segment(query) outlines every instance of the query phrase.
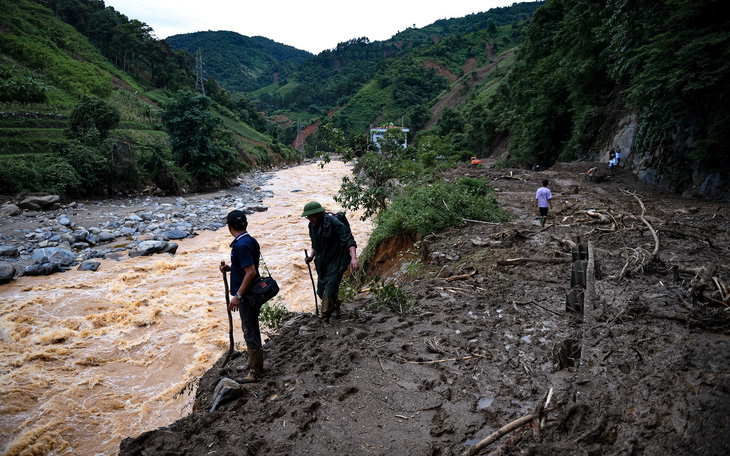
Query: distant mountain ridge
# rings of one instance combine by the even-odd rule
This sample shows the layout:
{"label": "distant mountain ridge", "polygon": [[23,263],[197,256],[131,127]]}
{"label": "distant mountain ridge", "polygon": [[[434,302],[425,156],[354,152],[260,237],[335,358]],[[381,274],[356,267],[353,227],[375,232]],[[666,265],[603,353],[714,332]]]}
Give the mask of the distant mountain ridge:
{"label": "distant mountain ridge", "polygon": [[169,36],[165,41],[177,50],[184,50],[194,55],[200,48],[203,55],[205,76],[213,75],[222,86],[236,91],[245,92],[252,91],[275,82],[280,78],[284,78],[296,71],[301,63],[314,55],[306,51],[282,44],[261,36],[250,37],[231,31],[207,31]]}

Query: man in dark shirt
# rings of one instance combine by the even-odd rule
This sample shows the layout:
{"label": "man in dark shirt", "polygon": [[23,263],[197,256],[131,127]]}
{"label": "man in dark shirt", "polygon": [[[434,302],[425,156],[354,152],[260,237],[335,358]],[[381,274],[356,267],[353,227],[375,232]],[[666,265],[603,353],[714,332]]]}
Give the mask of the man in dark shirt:
{"label": "man in dark shirt", "polygon": [[359,268],[356,250],[356,243],[349,228],[335,217],[325,213],[325,209],[316,200],[306,204],[302,216],[309,220],[309,233],[312,244],[311,255],[305,258],[307,264],[314,260],[318,276],[317,294],[322,299],[322,311],[321,318],[323,322],[327,323],[332,315],[339,318],[341,305],[341,301],[338,296],[340,284],[344,273],[350,265],[356,272]]}
{"label": "man in dark shirt", "polygon": [[258,270],[260,254],[260,248],[258,243],[247,231],[248,222],[245,213],[239,210],[234,210],[227,215],[227,223],[230,234],[235,238],[231,245],[231,265],[220,265],[220,271],[231,271],[230,284],[230,292],[232,296],[229,307],[231,311],[239,311],[249,359],[249,375],[242,381],[246,383],[260,381],[263,375],[263,348],[261,340],[259,321],[259,309],[254,305],[252,297],[245,295],[251,285],[259,276]]}

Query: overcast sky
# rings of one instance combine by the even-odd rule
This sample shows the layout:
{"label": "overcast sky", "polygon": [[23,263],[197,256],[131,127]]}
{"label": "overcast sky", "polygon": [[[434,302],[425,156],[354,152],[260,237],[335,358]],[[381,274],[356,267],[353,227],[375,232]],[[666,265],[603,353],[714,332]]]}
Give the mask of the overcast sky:
{"label": "overcast sky", "polygon": [[317,54],[323,50],[335,48],[337,44],[354,38],[367,37],[372,41],[382,41],[409,27],[421,28],[438,20],[465,16],[472,13],[486,11],[494,7],[511,5],[517,0],[465,0],[401,1],[376,0],[352,2],[345,0],[237,0],[105,0],[105,4],[114,8],[131,19],[137,19],[152,27],[157,38],[165,38],[172,35],[191,32],[229,30],[248,36],[263,36],[278,42]]}

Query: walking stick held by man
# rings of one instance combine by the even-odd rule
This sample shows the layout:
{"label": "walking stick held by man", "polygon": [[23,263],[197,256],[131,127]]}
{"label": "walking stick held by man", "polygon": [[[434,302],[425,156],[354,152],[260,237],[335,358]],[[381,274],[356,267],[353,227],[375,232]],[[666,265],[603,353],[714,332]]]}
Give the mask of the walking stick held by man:
{"label": "walking stick held by man", "polygon": [[314,281],[310,263],[306,261],[309,257],[307,250],[308,249],[304,249],[305,255],[305,261],[308,267],[309,271],[310,278],[312,283],[314,293],[315,305],[316,316],[319,316],[318,302],[317,297],[316,289]]}
{"label": "walking stick held by man", "polygon": [[[233,325],[232,314],[230,308],[230,304],[229,289],[226,270],[224,268],[222,272],[223,276],[224,286],[226,303],[226,307],[229,323],[229,333],[230,345],[229,350],[223,362],[221,367],[225,366],[229,360],[234,350],[234,344]],[[225,266],[225,261],[221,261],[221,266]]]}

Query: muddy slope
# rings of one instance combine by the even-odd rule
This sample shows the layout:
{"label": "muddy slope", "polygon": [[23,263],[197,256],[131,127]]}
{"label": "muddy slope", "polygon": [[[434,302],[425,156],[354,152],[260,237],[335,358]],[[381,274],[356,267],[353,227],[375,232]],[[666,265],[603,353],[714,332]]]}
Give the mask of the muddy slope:
{"label": "muddy slope", "polygon": [[[722,455],[730,453],[730,313],[728,309],[730,226],[728,206],[683,199],[640,185],[630,174],[621,172],[602,183],[588,183],[583,173],[594,164],[562,165],[542,173],[464,167],[453,175],[491,176],[501,204],[515,216],[513,222],[499,225],[468,223],[427,238],[421,243],[422,267],[413,278],[402,272],[393,277],[411,297],[417,309],[404,313],[373,309],[374,295],[366,293],[348,303],[342,318],[324,327],[310,314],[290,315],[282,329],[267,342],[266,381],[243,388],[243,395],[211,412],[213,389],[221,378],[243,379],[245,356],[236,356],[224,370],[217,366],[201,378],[196,412],[169,427],[123,441],[121,455],[258,454],[369,454],[459,455],[499,428],[536,410],[553,391],[542,428],[535,420],[484,448],[483,453],[506,454],[687,454]],[[541,229],[534,211],[534,193],[543,177],[550,179],[554,205],[547,228]],[[566,294],[583,294],[570,311],[566,307]]]}

